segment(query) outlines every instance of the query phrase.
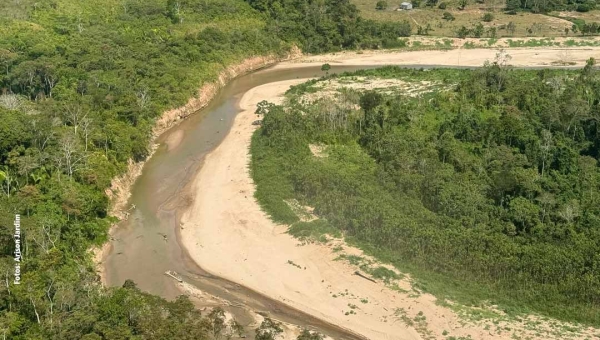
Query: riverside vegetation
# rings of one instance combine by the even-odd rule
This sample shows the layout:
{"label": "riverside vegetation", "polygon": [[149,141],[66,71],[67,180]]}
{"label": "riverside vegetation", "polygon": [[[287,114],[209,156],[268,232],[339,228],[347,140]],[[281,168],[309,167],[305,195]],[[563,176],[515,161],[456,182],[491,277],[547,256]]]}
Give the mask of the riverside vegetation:
{"label": "riverside vegetation", "polygon": [[[110,0],[90,2],[72,0],[0,1],[0,245],[1,249],[0,332],[5,339],[200,339],[224,336],[223,314],[202,317],[184,297],[172,303],[141,292],[130,282],[124,288],[105,289],[100,285],[87,249],[107,241],[107,230],[115,220],[106,214],[109,203],[105,192],[112,178],[124,172],[130,159],[140,161],[147,157],[153,123],[162,111],[184,104],[202,84],[216,80],[220,71],[249,57],[261,55],[285,55],[294,44],[309,52],[333,51],[348,48],[372,48],[394,46],[397,37],[411,34],[407,23],[378,23],[361,19],[355,7],[346,0],[308,1],[176,0]],[[12,285],[14,262],[13,220],[16,213],[21,215],[22,244],[21,285]]]}
{"label": "riverside vegetation", "polygon": [[[334,231],[342,231],[347,241],[413,275],[419,283],[420,289],[467,304],[494,304],[511,315],[534,311],[548,316],[600,326],[600,177],[600,76],[591,59],[581,71],[549,70],[512,70],[506,67],[507,56],[500,54],[498,60],[478,70],[410,70],[393,67],[330,76],[294,87],[287,93],[288,101],[281,107],[262,102],[257,113],[264,114],[263,125],[253,136],[251,170],[257,188],[256,198],[275,221],[292,225],[290,232],[302,236]],[[349,84],[364,81],[365,77],[396,79],[428,85],[434,89],[419,92],[389,88],[365,91],[347,86],[334,97],[327,93],[319,100],[324,84]],[[302,222],[287,203],[292,200],[313,208],[318,221]]]}

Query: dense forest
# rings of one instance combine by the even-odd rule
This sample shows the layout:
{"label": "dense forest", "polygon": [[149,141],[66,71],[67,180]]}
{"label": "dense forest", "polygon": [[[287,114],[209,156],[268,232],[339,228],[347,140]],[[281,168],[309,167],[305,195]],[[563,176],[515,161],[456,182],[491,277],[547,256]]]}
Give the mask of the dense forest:
{"label": "dense forest", "polygon": [[[302,94],[319,92],[315,80],[288,91],[289,103],[284,106],[262,106],[263,125],[253,136],[251,169],[257,188],[256,197],[276,221],[294,223],[299,220],[284,201],[294,198],[311,207],[320,218],[319,229],[324,222],[343,232],[348,241],[412,274],[420,280],[420,287],[450,298],[469,302],[488,301],[510,311],[534,310],[554,317],[600,325],[600,127],[600,74],[594,68],[592,59],[582,71],[512,70],[503,66],[507,56],[499,55],[498,61],[477,70],[412,70],[390,67],[344,75],[345,83],[351,82],[352,77],[378,77],[439,83],[443,89],[415,96],[398,90],[391,94],[371,91],[344,90],[336,100],[328,98],[308,103]],[[326,157],[314,157],[309,145],[324,145]]]}
{"label": "dense forest", "polygon": [[[248,57],[259,55],[283,55],[295,44],[308,51],[323,51],[359,47],[380,47],[392,45],[398,36],[410,34],[408,24],[381,24],[361,20],[355,7],[345,0],[258,2],[237,0],[117,0],[91,1],[64,0],[0,1],[0,245],[1,249],[0,332],[7,339],[128,339],[135,338],[166,339],[170,338],[197,339],[214,337],[184,299],[172,303],[142,293],[132,288],[104,289],[100,286],[88,253],[89,247],[106,242],[108,227],[116,221],[107,215],[108,200],[104,192],[113,177],[124,172],[129,159],[138,161],[147,157],[152,125],[161,112],[185,103],[203,83],[215,80],[221,70]],[[15,241],[14,214],[21,214],[21,280],[19,285],[13,284]]]}
{"label": "dense forest", "polygon": [[286,41],[296,41],[301,44],[303,51],[310,53],[316,53],[356,48],[371,49],[383,47],[388,48],[403,46],[403,41],[397,38],[410,36],[411,28],[408,21],[396,22],[377,22],[362,19],[357,9],[346,0],[312,1],[286,0],[246,0],[254,8],[266,14],[269,22],[267,30]]}
{"label": "dense forest", "polygon": [[565,11],[563,10],[572,11],[587,12],[596,8],[597,4],[596,0],[506,0],[506,8],[508,11],[525,10],[537,13],[545,13],[553,11]]}

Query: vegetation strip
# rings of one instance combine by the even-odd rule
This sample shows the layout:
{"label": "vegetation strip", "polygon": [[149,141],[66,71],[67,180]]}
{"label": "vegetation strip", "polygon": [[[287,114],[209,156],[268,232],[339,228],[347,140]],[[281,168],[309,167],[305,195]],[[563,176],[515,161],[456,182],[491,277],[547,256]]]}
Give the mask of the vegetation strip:
{"label": "vegetation strip", "polygon": [[[480,70],[411,70],[389,67],[311,81],[290,90],[288,106],[270,106],[252,142],[252,173],[257,186],[256,197],[274,220],[294,226],[299,219],[282,200],[296,199],[301,205],[314,207],[314,214],[323,222],[342,232],[348,241],[414,275],[425,290],[469,304],[496,303],[512,316],[532,310],[551,316],[598,326],[600,321],[597,301],[600,278],[597,273],[600,236],[597,229],[599,179],[597,122],[598,76],[591,59],[582,71],[531,71],[506,69],[502,58]],[[362,77],[395,78],[420,83],[426,80],[440,82],[439,90],[410,94],[405,89],[383,94],[376,90],[362,92],[341,88],[338,97],[319,100],[317,84],[335,81],[341,83]],[[325,146],[327,157],[315,157],[309,147],[312,143]]]}

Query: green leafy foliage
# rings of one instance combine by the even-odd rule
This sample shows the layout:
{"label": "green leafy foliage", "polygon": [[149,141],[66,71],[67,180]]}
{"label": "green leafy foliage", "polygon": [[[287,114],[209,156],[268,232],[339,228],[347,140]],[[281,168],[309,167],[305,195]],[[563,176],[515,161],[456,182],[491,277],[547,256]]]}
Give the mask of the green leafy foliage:
{"label": "green leafy foliage", "polygon": [[376,7],[377,10],[383,10],[387,9],[388,5],[386,1],[382,0],[381,0],[377,2]]}
{"label": "green leafy foliage", "polygon": [[258,340],[275,340],[279,334],[283,333],[283,329],[281,328],[281,324],[267,317],[262,322],[260,326],[256,329],[255,334],[256,332],[255,339]]}
{"label": "green leafy foliage", "polygon": [[318,53],[346,49],[396,47],[401,43],[398,37],[406,37],[411,35],[411,28],[408,21],[396,22],[378,22],[362,19],[356,7],[347,0],[302,1],[288,0],[245,0],[254,8],[268,14],[269,18],[267,29],[272,35],[280,37],[284,40],[298,43],[304,51],[311,53]]}
{"label": "green leafy foliage", "polygon": [[[395,46],[399,37],[411,34],[409,23],[376,23],[362,19],[349,1],[306,2],[302,1],[184,0],[111,0],[99,1],[47,0],[0,1],[0,241],[3,284],[0,290],[0,325],[5,336],[12,339],[171,339],[175,338],[204,339],[224,328],[222,314],[209,315],[210,326],[183,300],[169,303],[131,289],[105,290],[99,284],[87,250],[106,241],[108,228],[114,221],[107,213],[108,199],[105,193],[112,179],[126,170],[129,162],[146,159],[154,120],[164,111],[185,104],[202,84],[216,80],[220,71],[249,57],[286,54],[293,44],[300,44],[307,51],[314,52],[364,47]],[[21,285],[10,284],[14,262],[13,220],[20,213],[23,232],[23,254]],[[296,222],[297,217],[283,205],[277,218],[286,222]],[[275,186],[283,196],[293,189]],[[265,105],[259,113],[270,112],[270,105]]]}
{"label": "green leafy foliage", "polygon": [[455,17],[449,12],[444,12],[442,16],[443,19],[449,21],[454,21],[455,19]]}
{"label": "green leafy foliage", "polygon": [[573,1],[563,1],[541,2],[523,2],[519,0],[506,0],[506,9],[516,14],[515,10],[527,10],[536,13],[547,13],[553,11],[569,10],[571,11],[576,10],[580,12],[586,12],[595,8],[596,8],[596,1],[579,0]]}
{"label": "green leafy foliage", "polygon": [[311,331],[307,329],[303,329],[299,336],[295,339],[300,340],[323,340],[323,336],[320,334],[316,332],[311,332]]}
{"label": "green leafy foliage", "polygon": [[494,20],[494,15],[491,13],[485,13],[482,18],[483,21],[486,22],[490,22]]}
{"label": "green leafy foliage", "polygon": [[[287,188],[283,199],[295,199],[314,208],[314,213],[372,254],[429,281],[424,287],[474,304],[480,299],[507,306],[525,307],[556,317],[599,325],[600,267],[600,169],[599,99],[600,80],[592,59],[582,71],[512,71],[503,67],[508,59],[499,56],[497,61],[479,70],[404,70],[392,67],[358,72],[354,76],[374,76],[419,81],[425,79],[447,83],[448,90],[411,97],[399,91],[389,95],[366,90],[356,101],[324,105],[318,102],[307,105],[294,101],[285,108],[277,107],[265,116],[263,127],[253,136],[251,165],[259,191],[277,181]],[[308,144],[327,144],[327,158],[314,157],[308,150]],[[274,206],[258,197],[265,209],[270,212]],[[298,88],[289,93],[299,97]],[[273,175],[264,177],[265,168]],[[358,103],[361,110],[352,109]]]}

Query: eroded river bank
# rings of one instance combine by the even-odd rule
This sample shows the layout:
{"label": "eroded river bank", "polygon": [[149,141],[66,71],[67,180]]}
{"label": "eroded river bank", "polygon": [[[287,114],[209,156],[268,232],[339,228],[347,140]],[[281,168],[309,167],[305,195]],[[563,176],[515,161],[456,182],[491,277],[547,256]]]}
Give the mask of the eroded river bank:
{"label": "eroded river bank", "polygon": [[[320,67],[311,67],[300,70],[264,70],[240,77],[229,83],[205,109],[187,119],[161,136],[157,141],[161,146],[145,165],[142,174],[135,183],[129,203],[130,207],[135,206],[130,212],[128,219],[123,221],[113,230],[110,247],[102,262],[104,269],[106,285],[121,286],[127,278],[135,281],[140,289],[172,300],[184,292],[174,279],[164,274],[167,270],[177,272],[185,282],[205,293],[205,297],[195,300],[199,306],[223,305],[226,300],[226,310],[233,314],[242,324],[250,324],[255,321],[248,309],[266,313],[279,320],[316,329],[335,338],[361,339],[343,328],[328,324],[277,301],[237,284],[210,274],[198,267],[181,245],[178,213],[184,210],[192,202],[187,188],[201,167],[205,156],[218,145],[228,133],[239,110],[238,105],[242,94],[255,86],[283,80],[321,76]],[[337,67],[332,70],[338,72],[350,71],[365,67]]]}
{"label": "eroded river bank", "polygon": [[[135,206],[127,220],[122,222],[113,232],[111,246],[104,260],[106,284],[114,286],[121,285],[127,279],[133,279],[142,290],[171,299],[183,293],[194,295],[198,306],[224,305],[243,325],[251,325],[257,320],[254,311],[264,312],[276,319],[303,327],[310,327],[334,338],[345,339],[369,338],[352,330],[341,320],[328,320],[316,311],[310,311],[302,306],[286,300],[284,296],[270,294],[271,290],[262,288],[259,281],[241,279],[236,268],[230,266],[218,251],[235,245],[226,238],[221,240],[207,239],[197,242],[197,247],[206,249],[197,251],[194,261],[182,243],[190,249],[196,245],[190,233],[183,232],[184,241],[181,237],[183,228],[192,227],[179,223],[183,212],[190,210],[196,200],[195,193],[198,189],[193,183],[202,170],[206,156],[221,145],[241,110],[240,103],[243,94],[261,85],[295,79],[321,76],[320,63],[330,62],[332,66],[331,72],[340,72],[391,64],[408,64],[413,61],[412,67],[424,67],[428,59],[426,54],[421,54],[419,62],[414,62],[415,55],[408,59],[399,53],[392,56],[376,53],[367,55],[351,55],[345,59],[337,55],[306,58],[304,63],[287,63],[235,79],[221,91],[208,107],[165,133],[158,141],[161,145],[154,156],[148,160],[143,172],[133,188],[130,203]],[[442,56],[445,52],[435,52],[441,66],[456,66],[453,55]],[[168,270],[177,272],[187,284],[182,288],[174,279],[163,274]],[[229,271],[216,267],[210,268],[213,275],[199,267],[197,263],[217,263]],[[484,61],[474,55],[469,64],[461,63],[462,67],[480,66]],[[417,338],[414,333],[408,332],[404,334],[390,334],[389,338]],[[531,63],[528,67],[547,66],[547,57],[542,64]],[[213,220],[212,228],[218,228],[219,220]],[[540,51],[530,50],[532,58]],[[364,58],[363,63],[357,63],[355,58]],[[597,55],[598,49],[585,54]],[[243,144],[238,146],[243,152],[247,146]],[[519,52],[519,58],[523,58],[523,52]],[[225,163],[221,171],[227,171]],[[274,279],[266,275],[265,280]],[[349,66],[356,62],[359,66]],[[282,263],[288,258],[280,258]]]}

